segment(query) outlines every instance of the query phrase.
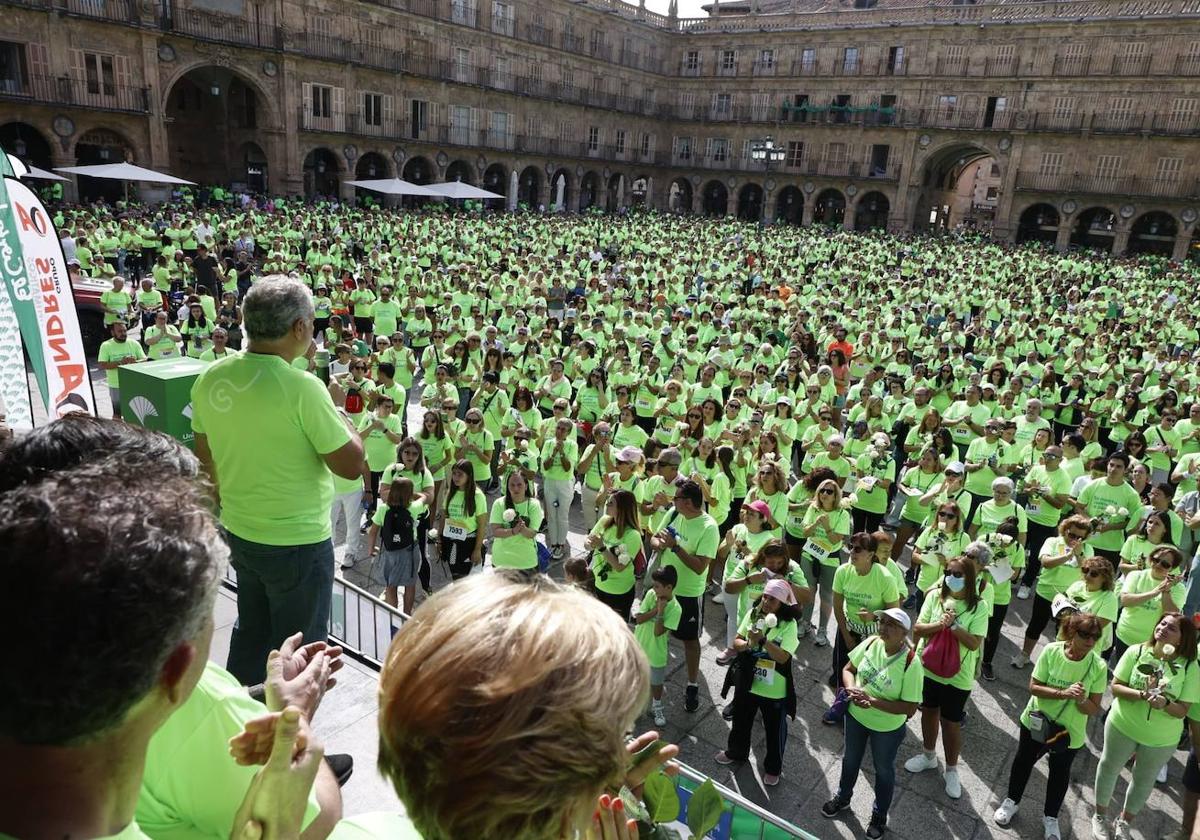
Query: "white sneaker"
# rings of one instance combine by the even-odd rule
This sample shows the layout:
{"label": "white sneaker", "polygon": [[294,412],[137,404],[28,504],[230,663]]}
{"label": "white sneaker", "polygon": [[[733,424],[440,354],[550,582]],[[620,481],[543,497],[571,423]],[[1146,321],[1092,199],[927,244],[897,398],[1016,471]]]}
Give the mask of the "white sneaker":
{"label": "white sneaker", "polygon": [[1030,596],[1031,592],[1030,588],[1027,586],[1022,584],[1019,588],[1017,594],[1017,598],[1021,600],[1028,600]]}
{"label": "white sneaker", "polygon": [[810,625],[804,622],[798,622],[797,634],[798,638],[804,638],[809,635],[811,629]]}
{"label": "white sneaker", "polygon": [[660,704],[653,706],[652,711],[655,725],[660,727],[665,726],[667,721],[663,705]]}
{"label": "white sneaker", "polygon": [[929,770],[936,769],[939,765],[936,754],[931,755],[921,752],[906,761],[904,766],[906,770],[913,773],[917,773]]}
{"label": "white sneaker", "polygon": [[1091,818],[1091,829],[1093,840],[1111,840],[1112,835],[1106,818],[1098,814],[1094,814]]}
{"label": "white sneaker", "polygon": [[995,811],[993,817],[995,823],[1003,828],[1008,826],[1019,809],[1019,805],[1009,798],[1006,797],[999,807]]}
{"label": "white sneaker", "polygon": [[1156,777],[1156,784],[1166,784],[1168,777],[1168,764],[1164,764],[1161,768]]}
{"label": "white sneaker", "polygon": [[1112,836],[1113,840],[1133,840],[1128,822],[1117,818],[1112,825]]}
{"label": "white sneaker", "polygon": [[722,590],[715,595],[711,598],[711,602],[715,604],[725,604],[725,592]]}
{"label": "white sneaker", "polygon": [[1058,819],[1051,817],[1043,817],[1044,833],[1044,840],[1062,840]]}
{"label": "white sneaker", "polygon": [[1027,655],[1022,652],[1012,658],[1011,663],[1012,667],[1019,669],[1022,669],[1030,665],[1031,661]]}
{"label": "white sneaker", "polygon": [[341,563],[341,569],[345,570],[353,568],[356,562],[356,558],[350,555],[346,555],[343,559]]}
{"label": "white sneaker", "polygon": [[962,795],[962,789],[957,770],[956,768],[947,768],[944,774],[945,788],[946,794],[952,799],[959,799]]}

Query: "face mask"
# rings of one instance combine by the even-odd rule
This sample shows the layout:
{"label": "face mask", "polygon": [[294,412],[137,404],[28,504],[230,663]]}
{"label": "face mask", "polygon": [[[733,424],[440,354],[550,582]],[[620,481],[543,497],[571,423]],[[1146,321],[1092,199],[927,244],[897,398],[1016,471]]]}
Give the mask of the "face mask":
{"label": "face mask", "polygon": [[951,575],[947,575],[945,581],[947,586],[951,592],[956,593],[962,592],[965,587],[965,579],[961,576]]}

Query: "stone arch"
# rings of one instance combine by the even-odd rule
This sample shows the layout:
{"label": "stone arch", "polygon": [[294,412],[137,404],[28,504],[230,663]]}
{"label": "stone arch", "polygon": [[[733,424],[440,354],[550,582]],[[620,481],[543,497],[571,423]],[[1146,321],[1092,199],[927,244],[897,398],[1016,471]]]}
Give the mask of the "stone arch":
{"label": "stone arch", "polygon": [[53,163],[53,153],[51,143],[39,129],[28,123],[20,121],[12,121],[0,126],[0,147],[25,162],[49,170]]}
{"label": "stone arch", "polygon": [[726,214],[728,205],[728,189],[722,181],[714,179],[706,182],[702,190],[702,214],[706,216],[722,216]]}
{"label": "stone arch", "polygon": [[387,156],[379,152],[369,151],[363,153],[357,160],[355,166],[355,180],[374,180],[391,178],[391,168]]}
{"label": "stone arch", "polygon": [[302,169],[303,175],[304,193],[306,197],[323,196],[339,197],[341,176],[341,167],[338,155],[326,147],[318,146],[311,149],[305,156]]}
{"label": "stone arch", "polygon": [[1087,208],[1079,212],[1075,218],[1069,243],[1078,247],[1102,250],[1106,253],[1111,253],[1118,223],[1118,216],[1112,208],[1101,205]]}
{"label": "stone arch", "polygon": [[836,188],[827,188],[818,193],[814,202],[813,222],[829,226],[842,226],[845,217],[846,201],[844,194]]}
{"label": "stone arch", "polygon": [[1058,210],[1053,205],[1043,202],[1039,202],[1031,205],[1024,209],[1019,217],[1015,238],[1016,243],[1031,242],[1043,242],[1053,244],[1057,242],[1058,231],[1061,221],[1061,217]]}
{"label": "stone arch", "polygon": [[[976,212],[970,181],[978,176],[980,167],[988,163],[989,159],[998,165],[999,171],[995,177],[998,187],[1003,184],[1007,159],[985,141],[964,142],[956,140],[930,150],[917,163],[916,170],[919,176],[911,206],[910,226],[917,230],[932,228],[952,228],[964,223],[976,225],[983,220],[989,220],[986,213]],[[988,178],[992,178],[988,164]]]}
{"label": "stone arch", "polygon": [[668,188],[668,210],[676,213],[691,214],[693,206],[693,188],[690,180],[685,177],[679,177],[672,180]]}
{"label": "stone arch", "polygon": [[[573,205],[573,175],[567,168],[557,168],[551,178],[549,184],[551,192],[550,202],[557,212],[564,211]],[[558,188],[560,176],[563,184],[561,206],[558,199]]]}
{"label": "stone arch", "polygon": [[420,185],[432,183],[434,167],[431,161],[423,156],[418,155],[409,158],[405,161],[401,175],[402,179]]}
{"label": "stone arch", "polygon": [[237,77],[242,83],[255,91],[261,119],[257,122],[265,128],[282,128],[282,122],[278,105],[278,93],[267,88],[257,79],[254,71],[238,66],[220,66],[202,58],[176,68],[173,73],[161,81],[160,113],[167,114],[172,90],[179,81],[195,71],[203,71],[207,69],[218,71],[220,78]]}
{"label": "stone arch", "polygon": [[742,221],[760,221],[763,217],[765,194],[763,188],[760,184],[753,182],[748,182],[741,187],[738,193],[737,216]]}
{"label": "stone arch", "polygon": [[618,212],[626,201],[629,187],[629,181],[622,172],[613,172],[606,181],[605,202],[605,209],[609,212]]}
{"label": "stone arch", "polygon": [[584,212],[598,203],[601,193],[601,175],[594,170],[590,170],[583,175],[580,183],[579,204],[579,211]]}
{"label": "stone arch", "polygon": [[475,175],[473,166],[467,161],[460,159],[456,159],[450,163],[446,168],[445,175],[443,180],[448,183],[460,181],[464,184],[474,184]]}
{"label": "stone arch", "polygon": [[631,206],[646,206],[648,195],[652,182],[652,175],[648,173],[642,173],[633,176],[628,186],[628,204]]}
{"label": "stone arch", "polygon": [[797,225],[802,224],[805,199],[803,192],[796,185],[787,185],[780,189],[776,198],[776,204],[775,219],[776,223],[783,223]]}
{"label": "stone arch", "polygon": [[1173,215],[1165,211],[1157,210],[1144,213],[1135,219],[1131,228],[1127,249],[1127,254],[1154,254],[1171,256],[1174,250],[1176,237],[1179,231],[1179,223]]}
{"label": "stone arch", "polygon": [[859,198],[855,206],[856,210],[854,220],[855,230],[862,232],[873,230],[887,230],[891,201],[883,192],[875,190],[866,193]]}
{"label": "stone arch", "polygon": [[[105,126],[93,128],[78,135],[74,147],[75,165],[81,166],[127,162],[135,162],[134,146],[123,133]],[[113,203],[123,197],[125,188],[122,182],[92,178],[87,176],[76,176],[79,200],[84,203],[102,198]]]}
{"label": "stone arch", "polygon": [[250,192],[264,194],[269,193],[269,167],[267,155],[260,145],[251,141],[247,141],[239,148],[239,156],[246,173],[246,187]]}
{"label": "stone arch", "polygon": [[521,170],[518,180],[518,201],[525,204],[531,209],[537,209],[541,201],[543,173],[537,166],[529,165]]}
{"label": "stone arch", "polygon": [[488,166],[484,171],[481,184],[483,189],[503,195],[508,195],[510,183],[509,170],[504,164],[497,162]]}

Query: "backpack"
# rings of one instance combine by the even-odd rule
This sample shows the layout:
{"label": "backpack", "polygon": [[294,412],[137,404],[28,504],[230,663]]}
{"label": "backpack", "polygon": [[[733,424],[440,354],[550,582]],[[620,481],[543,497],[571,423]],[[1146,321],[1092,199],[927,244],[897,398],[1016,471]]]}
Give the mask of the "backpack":
{"label": "backpack", "polygon": [[363,412],[365,405],[361,391],[356,389],[347,392],[344,407],[347,413],[352,414],[357,414]]}
{"label": "backpack", "polygon": [[397,551],[412,547],[415,543],[414,526],[414,520],[407,507],[398,506],[389,508],[384,517],[381,539],[383,549],[387,551]]}

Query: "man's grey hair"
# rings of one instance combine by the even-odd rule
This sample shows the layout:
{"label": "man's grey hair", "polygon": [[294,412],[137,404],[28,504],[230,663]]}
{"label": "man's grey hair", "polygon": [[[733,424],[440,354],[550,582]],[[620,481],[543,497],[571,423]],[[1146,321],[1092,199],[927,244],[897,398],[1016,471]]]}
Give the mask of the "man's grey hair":
{"label": "man's grey hair", "polygon": [[272,275],[255,282],[245,297],[243,304],[244,329],[250,340],[269,341],[282,338],[289,332],[297,320],[311,320],[314,316],[314,308],[310,292],[301,281],[282,275]]}

